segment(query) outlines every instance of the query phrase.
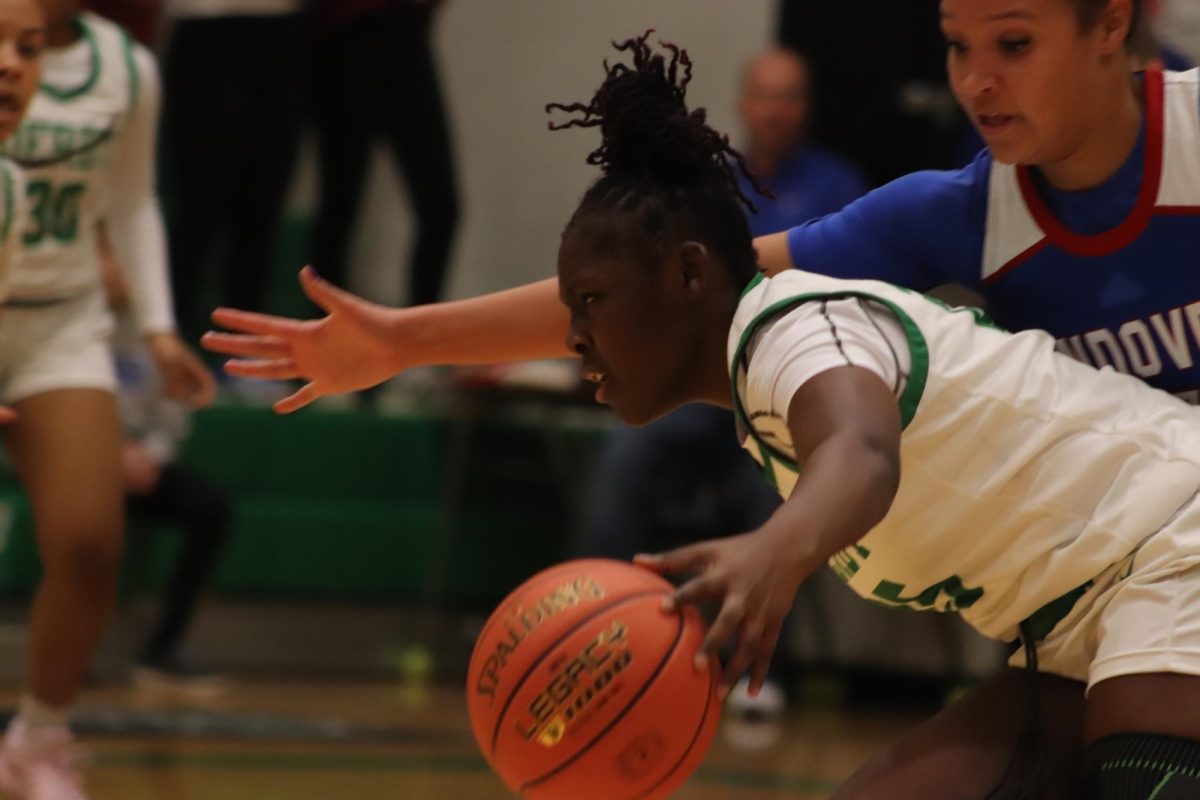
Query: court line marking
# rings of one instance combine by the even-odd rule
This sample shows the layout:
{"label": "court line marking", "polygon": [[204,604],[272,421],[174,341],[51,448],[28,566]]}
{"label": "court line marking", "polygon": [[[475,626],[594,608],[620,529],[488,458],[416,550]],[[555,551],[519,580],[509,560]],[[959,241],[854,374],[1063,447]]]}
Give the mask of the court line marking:
{"label": "court line marking", "polygon": [[[481,757],[463,755],[381,755],[350,753],[344,754],[322,753],[308,754],[276,752],[251,754],[235,752],[176,753],[160,752],[118,752],[95,749],[92,753],[91,763],[97,767],[181,768],[202,770],[289,771],[339,771],[453,773],[460,772],[475,774],[488,773],[489,769]],[[799,776],[717,768],[701,768],[691,780],[698,784],[825,794],[832,793],[841,782],[813,776]]]}

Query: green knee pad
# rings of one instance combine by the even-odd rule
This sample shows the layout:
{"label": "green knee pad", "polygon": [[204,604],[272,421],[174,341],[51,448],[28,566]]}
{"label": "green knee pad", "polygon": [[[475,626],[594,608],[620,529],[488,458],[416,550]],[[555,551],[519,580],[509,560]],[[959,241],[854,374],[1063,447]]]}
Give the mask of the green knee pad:
{"label": "green knee pad", "polygon": [[1129,733],[1108,736],[1087,747],[1084,756],[1084,799],[1089,800],[1200,800],[1200,741],[1158,735]]}

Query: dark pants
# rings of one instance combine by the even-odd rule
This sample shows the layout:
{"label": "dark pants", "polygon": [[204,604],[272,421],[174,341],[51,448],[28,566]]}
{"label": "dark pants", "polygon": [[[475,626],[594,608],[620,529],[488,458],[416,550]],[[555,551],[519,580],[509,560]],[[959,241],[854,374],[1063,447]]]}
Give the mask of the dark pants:
{"label": "dark pants", "polygon": [[[579,557],[604,557],[625,560],[640,552],[657,552],[701,541],[757,530],[782,502],[737,440],[732,412],[710,406],[692,403],[642,428],[622,428],[606,443],[593,469]],[[782,644],[772,661],[771,677],[787,685],[792,665]]]}
{"label": "dark pants", "polygon": [[441,299],[459,209],[451,143],[430,42],[431,10],[417,5],[400,4],[395,7],[369,14],[325,33],[317,49],[313,99],[320,161],[320,192],[312,260],[319,273],[336,284],[345,286],[349,244],[359,209],[373,140],[380,138],[389,146],[406,182],[417,225],[409,265],[409,304],[426,304]]}
{"label": "dark pants", "polygon": [[732,413],[712,406],[692,404],[642,428],[622,428],[606,443],[594,467],[580,555],[628,559],[638,552],[668,549],[694,542],[752,531],[760,527],[779,505],[781,501],[737,442]]}
{"label": "dark pants", "polygon": [[183,331],[190,339],[206,328],[208,311],[199,292],[216,266],[218,303],[251,310],[264,310],[285,195],[293,169],[305,102],[307,22],[300,14],[256,17],[222,17],[180,21],[172,31],[165,62],[163,124],[170,253],[176,307]]}
{"label": "dark pants", "polygon": [[143,660],[152,663],[170,656],[188,631],[200,596],[208,581],[227,540],[232,519],[231,501],[223,490],[182,466],[172,464],[165,467],[157,486],[148,495],[128,497],[128,505],[131,517],[151,522],[171,524],[184,535],[184,544],[166,591],[160,619],[147,642],[142,655]]}

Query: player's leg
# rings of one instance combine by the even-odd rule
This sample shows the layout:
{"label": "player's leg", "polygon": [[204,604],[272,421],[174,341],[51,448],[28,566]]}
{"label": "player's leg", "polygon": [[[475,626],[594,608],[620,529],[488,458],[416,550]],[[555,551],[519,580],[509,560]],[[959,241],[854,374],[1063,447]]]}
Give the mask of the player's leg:
{"label": "player's leg", "polygon": [[171,464],[164,468],[158,484],[151,493],[143,497],[131,499],[130,507],[133,514],[169,524],[181,532],[184,538],[183,545],[165,592],[159,619],[148,640],[141,658],[142,665],[168,670],[175,666],[179,647],[189,628],[202,593],[207,585],[228,537],[233,515],[230,498],[223,490],[182,466]]}
{"label": "player's leg", "polygon": [[1146,541],[1134,555],[1128,572],[1111,587],[1092,636],[1099,643],[1091,667],[1085,731],[1085,799],[1090,800],[1173,800],[1200,797],[1200,509],[1200,501],[1192,501],[1181,510],[1167,527]]}
{"label": "player's leg", "polygon": [[386,13],[386,29],[395,42],[390,50],[391,59],[384,80],[387,96],[393,99],[381,109],[382,123],[409,189],[409,195],[416,219],[416,231],[409,264],[409,305],[433,303],[441,300],[452,245],[459,218],[459,205],[451,138],[430,40],[433,9],[423,5],[400,4]]}
{"label": "player's leg", "polygon": [[242,40],[237,60],[247,91],[247,102],[222,115],[224,124],[239,132],[238,142],[232,142],[226,156],[238,176],[227,196],[230,230],[229,255],[224,302],[238,309],[265,310],[280,221],[295,160],[303,116],[308,71],[315,67],[306,46],[307,23],[302,14],[240,18]]}
{"label": "player's leg", "polygon": [[1085,730],[1086,741],[1084,798],[1088,800],[1175,800],[1200,797],[1200,676],[1160,673],[1122,676],[1099,682],[1089,692]]}
{"label": "player's leg", "polygon": [[361,202],[369,158],[377,104],[395,102],[396,98],[378,96],[377,51],[382,45],[371,34],[369,19],[347,23],[344,28],[324,32],[313,72],[313,112],[319,163],[319,189],[313,236],[312,263],[321,275],[337,285],[345,286],[350,243]]}
{"label": "player's leg", "polygon": [[1033,679],[1025,671],[1010,669],[987,680],[915,730],[885,748],[864,765],[832,796],[837,800],[982,800],[1004,780],[1003,789],[995,797],[1009,797],[1022,778],[1021,762],[1009,769],[1017,746],[1029,722],[1028,714],[1031,680],[1036,680],[1042,729],[1040,754],[1046,767],[1042,793],[1034,796],[1046,799],[1078,800],[1077,783],[1084,714],[1084,684],[1044,673]]}
{"label": "player's leg", "polygon": [[213,58],[211,54],[222,51],[223,29],[219,20],[200,19],[179,21],[172,30],[163,70],[164,91],[162,121],[163,136],[162,163],[167,201],[168,242],[174,302],[182,332],[191,341],[208,327],[208,307],[201,307],[203,289],[212,282],[211,271],[215,242],[228,217],[226,207],[238,178],[224,154],[232,137],[246,138],[246,132],[240,129],[232,132],[223,115],[212,113],[214,108],[228,108],[231,94],[242,84],[240,75],[213,71],[224,70],[228,58]]}
{"label": "player's leg", "polygon": [[114,602],[124,518],[119,451],[119,429],[115,397],[111,392],[95,389],[66,389],[35,394],[16,403],[19,420],[5,433],[10,453],[32,505],[43,575],[35,596],[30,624],[28,691],[7,734],[0,757],[0,788],[20,791],[27,800],[74,800],[82,797],[69,752],[68,708],[82,687],[90,661],[104,631]]}

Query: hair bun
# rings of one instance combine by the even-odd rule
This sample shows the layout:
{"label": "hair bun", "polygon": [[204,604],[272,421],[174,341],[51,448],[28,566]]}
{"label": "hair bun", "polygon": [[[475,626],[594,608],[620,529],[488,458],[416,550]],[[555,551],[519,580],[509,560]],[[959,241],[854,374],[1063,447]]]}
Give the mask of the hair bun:
{"label": "hair bun", "polygon": [[558,110],[578,115],[562,123],[549,123],[551,131],[577,127],[600,127],[603,143],[587,157],[588,163],[599,166],[606,175],[652,176],[674,184],[690,183],[719,171],[729,178],[738,197],[752,209],[752,204],[739,189],[729,161],[735,161],[759,193],[765,192],[748,172],[743,157],[730,146],[728,138],[708,126],[705,109],[687,110],[686,89],[692,77],[692,62],[685,50],[667,42],[658,42],[670,56],[654,52],[648,42],[653,28],[641,36],[612,44],[618,51],[632,53],[632,65],[604,62],[606,78],[588,103],[549,103],[546,112]]}

